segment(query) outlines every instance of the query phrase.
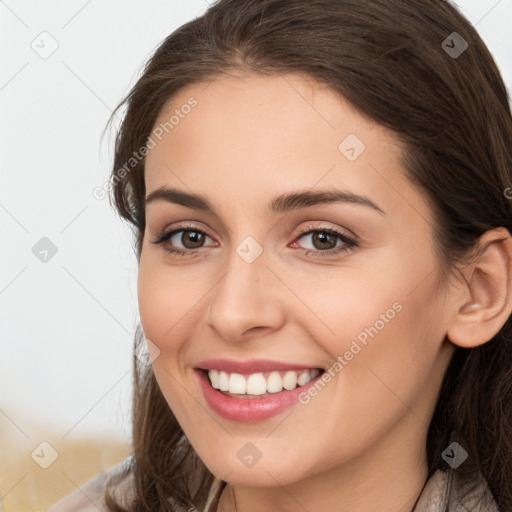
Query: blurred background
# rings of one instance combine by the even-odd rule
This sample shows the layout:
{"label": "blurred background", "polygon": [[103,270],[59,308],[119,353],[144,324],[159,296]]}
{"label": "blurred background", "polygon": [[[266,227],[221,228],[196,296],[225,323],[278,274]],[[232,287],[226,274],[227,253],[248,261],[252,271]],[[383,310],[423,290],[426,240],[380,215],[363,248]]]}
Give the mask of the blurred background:
{"label": "blurred background", "polygon": [[[207,0],[153,0],[125,2],[118,0],[14,1],[0,0],[0,95],[2,156],[0,196],[0,221],[2,240],[0,279],[0,511],[11,512],[41,511],[97,474],[122,460],[131,452],[130,438],[132,343],[138,316],[136,285],[137,268],[130,229],[119,220],[101,191],[109,175],[113,151],[111,130],[100,138],[111,112],[134,83],[143,64],[164,37],[184,23],[203,13],[208,6]],[[460,0],[455,3],[474,25],[495,57],[510,92],[512,88],[512,0]]]}

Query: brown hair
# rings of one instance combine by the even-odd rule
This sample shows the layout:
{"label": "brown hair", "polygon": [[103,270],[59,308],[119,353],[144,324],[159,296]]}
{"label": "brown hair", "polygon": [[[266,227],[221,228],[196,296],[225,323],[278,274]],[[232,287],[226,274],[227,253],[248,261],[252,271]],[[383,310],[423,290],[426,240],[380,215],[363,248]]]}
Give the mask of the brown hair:
{"label": "brown hair", "polygon": [[[162,105],[186,85],[213,79],[223,73],[237,71],[266,74],[294,72],[306,74],[340,93],[363,114],[390,129],[404,145],[403,162],[407,177],[426,195],[436,219],[435,239],[442,275],[448,277],[458,263],[464,262],[483,232],[501,225],[512,232],[512,205],[503,192],[512,182],[512,120],[506,89],[493,58],[472,25],[447,0],[219,0],[202,15],[178,28],[163,41],[146,65],[133,89],[117,108],[128,107],[117,133],[111,182],[113,203],[119,214],[133,226],[139,259],[145,226],[143,157],[127,172],[119,173],[135,152],[146,145]],[[512,337],[510,316],[498,334],[488,343],[470,350],[457,347],[445,376],[427,438],[429,477],[437,469],[448,469],[441,456],[452,431],[470,456],[457,470],[462,476],[479,470],[485,478],[501,511],[512,512]],[[202,509],[213,477],[192,448],[161,392],[150,365],[144,366],[134,355],[133,442],[134,455],[132,465],[137,496],[130,511]],[[449,53],[443,43],[455,31],[468,43],[468,48],[458,56]],[[126,511],[109,496],[107,503],[111,511]],[[139,349],[144,338],[140,328],[135,335],[135,351]]]}

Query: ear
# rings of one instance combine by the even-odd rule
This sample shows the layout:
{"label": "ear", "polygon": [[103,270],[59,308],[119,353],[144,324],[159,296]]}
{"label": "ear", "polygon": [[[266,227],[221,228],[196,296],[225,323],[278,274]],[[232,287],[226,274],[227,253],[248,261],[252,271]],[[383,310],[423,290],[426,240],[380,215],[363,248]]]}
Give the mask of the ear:
{"label": "ear", "polygon": [[462,270],[466,282],[459,291],[455,304],[455,313],[449,324],[447,332],[448,339],[456,345],[466,348],[476,347],[489,341],[498,333],[509,317],[512,312],[512,239],[508,230],[502,227],[486,231],[480,238],[476,257],[471,264]]}

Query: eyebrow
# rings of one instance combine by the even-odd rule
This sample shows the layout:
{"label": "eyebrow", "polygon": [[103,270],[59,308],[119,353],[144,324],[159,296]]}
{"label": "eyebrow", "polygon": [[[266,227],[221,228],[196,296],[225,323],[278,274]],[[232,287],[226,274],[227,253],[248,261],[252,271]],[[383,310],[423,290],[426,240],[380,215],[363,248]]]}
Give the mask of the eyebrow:
{"label": "eyebrow", "polygon": [[[381,208],[367,197],[361,196],[348,191],[331,189],[313,192],[308,190],[301,190],[287,193],[277,196],[269,203],[268,210],[272,213],[283,213],[298,209],[319,205],[330,204],[339,202],[365,206],[375,210],[382,215],[387,215]],[[172,188],[162,186],[149,194],[145,199],[145,205],[159,201],[164,201],[176,204],[215,215],[217,214],[212,204],[206,197],[196,194],[191,194],[187,192]]]}

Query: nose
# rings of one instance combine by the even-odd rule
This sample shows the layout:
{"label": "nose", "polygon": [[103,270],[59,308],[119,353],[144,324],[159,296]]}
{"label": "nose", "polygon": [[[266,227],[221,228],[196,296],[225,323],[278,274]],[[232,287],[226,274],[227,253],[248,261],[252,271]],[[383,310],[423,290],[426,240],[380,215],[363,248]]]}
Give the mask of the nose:
{"label": "nose", "polygon": [[284,303],[281,296],[285,291],[285,287],[267,265],[268,261],[263,252],[256,260],[250,263],[244,260],[234,249],[223,276],[211,292],[207,316],[208,325],[215,330],[222,339],[232,342],[243,341],[254,334],[261,336],[279,329],[285,319],[283,311]]}

